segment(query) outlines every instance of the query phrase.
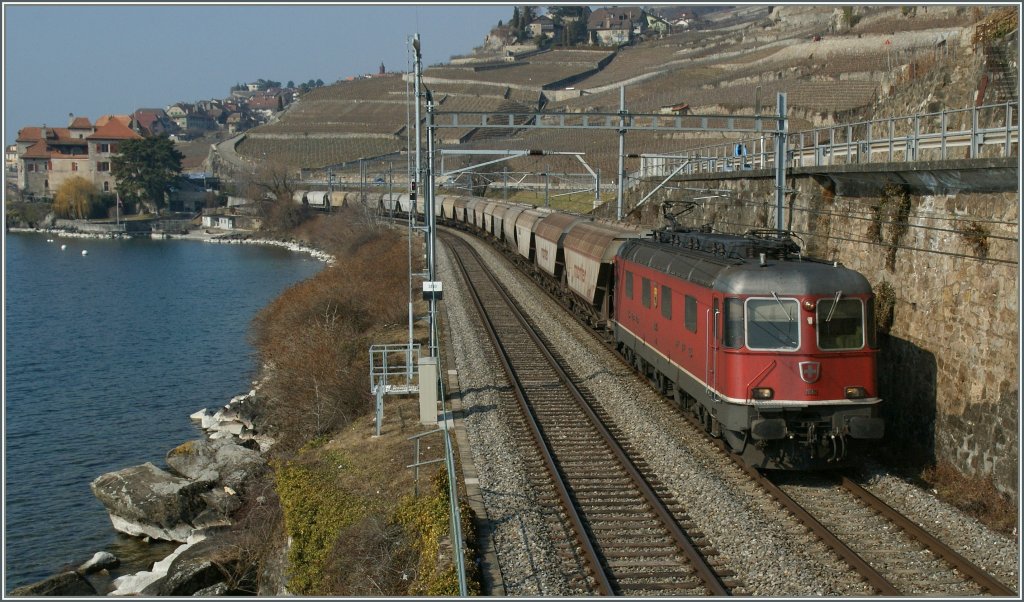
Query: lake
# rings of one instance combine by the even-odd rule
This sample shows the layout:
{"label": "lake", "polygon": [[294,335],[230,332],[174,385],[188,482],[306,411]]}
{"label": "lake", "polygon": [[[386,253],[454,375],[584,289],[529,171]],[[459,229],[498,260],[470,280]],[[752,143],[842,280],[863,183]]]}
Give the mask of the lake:
{"label": "lake", "polygon": [[201,434],[187,416],[203,407],[218,407],[251,388],[257,363],[246,337],[252,316],[290,285],[313,275],[325,265],[307,255],[272,246],[212,244],[186,240],[101,240],[51,237],[45,234],[7,233],[5,243],[5,400],[5,569],[7,590],[49,577],[65,567],[78,565],[99,550],[109,550],[129,564],[118,573],[145,569],[152,559],[170,553],[175,544],[152,546],[114,532],[104,507],[92,494],[89,483],[101,474],[150,461],[161,467],[166,451]]}

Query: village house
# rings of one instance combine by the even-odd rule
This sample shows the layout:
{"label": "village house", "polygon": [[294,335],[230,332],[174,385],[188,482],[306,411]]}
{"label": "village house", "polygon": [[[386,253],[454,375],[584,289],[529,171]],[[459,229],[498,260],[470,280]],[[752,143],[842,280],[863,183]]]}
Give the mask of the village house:
{"label": "village house", "polygon": [[18,156],[18,188],[29,197],[49,198],[69,177],[80,176],[93,183],[98,191],[112,192],[116,191],[116,184],[111,172],[111,157],[118,152],[119,145],[127,140],[138,139],[142,136],[129,126],[134,123],[130,116],[103,116],[94,124],[90,124],[88,118],[72,116],[67,128],[29,127],[20,129],[16,141]]}
{"label": "village house", "polygon": [[546,15],[542,15],[531,22],[527,25],[527,29],[531,37],[536,38],[542,36],[546,38],[553,38],[556,34],[556,27],[554,21]]}
{"label": "village house", "polygon": [[188,103],[176,103],[166,108],[166,115],[182,130],[187,130],[186,120],[186,116],[195,112],[195,109],[193,105]]}
{"label": "village house", "polygon": [[236,111],[229,114],[225,120],[225,125],[229,133],[238,133],[249,129],[255,125],[254,121],[250,117],[247,112]]}
{"label": "village house", "polygon": [[588,20],[588,31],[592,45],[613,46],[628,44],[636,37],[646,32],[647,28],[646,12],[641,7],[613,7],[598,9],[592,12]]}
{"label": "village house", "polygon": [[153,136],[173,133],[178,129],[175,123],[169,117],[164,109],[156,108],[144,108],[135,110],[132,116],[138,130],[143,136]]}
{"label": "village house", "polygon": [[5,171],[8,173],[17,173],[18,157],[18,148],[16,143],[5,147]]}

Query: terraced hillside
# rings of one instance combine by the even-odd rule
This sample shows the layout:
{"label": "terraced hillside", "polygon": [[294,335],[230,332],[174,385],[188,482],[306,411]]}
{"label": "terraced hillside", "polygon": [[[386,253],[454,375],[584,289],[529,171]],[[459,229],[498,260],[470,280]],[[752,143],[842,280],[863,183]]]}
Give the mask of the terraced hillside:
{"label": "terraced hillside", "polygon": [[[627,110],[636,113],[657,113],[670,106],[686,104],[694,114],[752,115],[758,106],[762,115],[774,112],[776,93],[787,92],[791,132],[880,113],[900,116],[937,103],[952,109],[971,105],[975,85],[949,86],[955,66],[979,64],[979,54],[970,42],[972,27],[991,10],[980,7],[933,6],[911,10],[895,6],[859,7],[846,15],[843,8],[810,6],[750,7],[716,15],[709,28],[666,36],[621,49],[554,49],[506,63],[493,54],[426,69],[423,80],[437,101],[437,110],[463,112],[550,111],[580,113],[619,111],[619,87],[624,87]],[[395,158],[410,147],[410,83],[399,75],[335,83],[308,93],[275,122],[252,130],[223,150],[222,157],[237,153],[236,163],[251,166],[265,160],[308,170],[383,157]],[[613,132],[467,128],[437,130],[441,148],[500,149],[585,152],[588,164],[610,183],[617,166],[618,136]],[[723,140],[721,135],[628,134],[626,153],[674,152]],[[575,157],[545,156],[510,160],[501,166],[511,172],[585,172]],[[447,158],[446,167],[469,162],[468,158]]]}

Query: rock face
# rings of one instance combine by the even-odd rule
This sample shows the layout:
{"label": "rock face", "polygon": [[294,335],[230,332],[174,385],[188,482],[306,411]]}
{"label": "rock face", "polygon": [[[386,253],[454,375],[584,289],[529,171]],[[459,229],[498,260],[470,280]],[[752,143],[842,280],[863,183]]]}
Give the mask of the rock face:
{"label": "rock face", "polygon": [[167,453],[166,462],[171,472],[185,478],[196,480],[207,480],[237,490],[241,489],[245,481],[263,470],[267,465],[259,453],[226,439],[201,439],[186,442]]}
{"label": "rock face", "polygon": [[99,594],[92,585],[81,575],[74,571],[68,571],[36,583],[11,590],[10,596],[95,596]]}
{"label": "rock face", "polygon": [[193,528],[191,521],[207,507],[201,495],[213,486],[213,480],[194,481],[177,477],[148,462],[141,465],[102,475],[91,483],[92,492],[105,505],[115,529],[133,536],[147,536],[168,541],[185,541]]}

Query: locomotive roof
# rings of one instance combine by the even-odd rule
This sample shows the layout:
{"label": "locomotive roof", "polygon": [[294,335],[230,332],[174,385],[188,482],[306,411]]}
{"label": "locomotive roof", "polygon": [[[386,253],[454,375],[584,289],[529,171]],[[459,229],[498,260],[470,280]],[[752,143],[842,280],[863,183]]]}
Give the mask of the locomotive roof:
{"label": "locomotive roof", "polygon": [[[766,266],[761,266],[760,255],[755,259],[693,250],[658,241],[634,239],[624,243],[617,254],[625,259],[700,285],[730,294],[755,295],[775,293],[789,295],[811,294],[818,295],[832,295],[839,289],[846,295],[871,293],[870,284],[860,273],[840,265],[800,257],[795,254],[766,254]],[[742,238],[714,235],[719,239],[728,238],[733,239]]]}

